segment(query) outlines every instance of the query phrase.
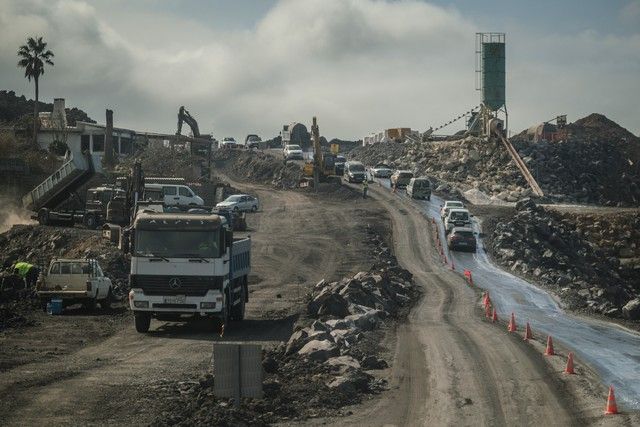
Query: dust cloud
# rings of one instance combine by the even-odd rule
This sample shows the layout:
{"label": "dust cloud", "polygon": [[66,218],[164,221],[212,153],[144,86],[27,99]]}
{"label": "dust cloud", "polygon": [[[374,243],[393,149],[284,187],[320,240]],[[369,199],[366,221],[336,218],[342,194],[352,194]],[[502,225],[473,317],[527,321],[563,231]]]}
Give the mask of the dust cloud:
{"label": "dust cloud", "polygon": [[15,225],[20,224],[35,224],[36,222],[30,218],[31,212],[20,207],[14,202],[3,197],[0,197],[0,233],[4,233],[10,229]]}

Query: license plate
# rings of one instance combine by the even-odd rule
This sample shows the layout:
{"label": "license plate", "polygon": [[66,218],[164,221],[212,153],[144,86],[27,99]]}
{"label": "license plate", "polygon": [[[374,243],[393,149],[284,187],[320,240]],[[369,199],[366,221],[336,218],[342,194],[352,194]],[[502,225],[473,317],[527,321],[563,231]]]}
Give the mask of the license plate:
{"label": "license plate", "polygon": [[186,301],[186,296],[184,295],[179,295],[177,296],[172,296],[164,297],[164,303],[167,304],[184,304]]}

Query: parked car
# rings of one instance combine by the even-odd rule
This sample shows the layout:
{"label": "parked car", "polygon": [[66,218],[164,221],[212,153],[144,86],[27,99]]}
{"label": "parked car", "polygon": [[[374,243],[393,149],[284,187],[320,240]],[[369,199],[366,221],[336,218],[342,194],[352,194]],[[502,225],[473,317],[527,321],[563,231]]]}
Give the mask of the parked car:
{"label": "parked car", "polygon": [[361,162],[355,161],[350,161],[345,163],[343,177],[350,183],[354,182],[358,183],[362,183],[366,178],[366,172],[364,166]]}
{"label": "parked car", "polygon": [[223,201],[217,204],[215,208],[220,208],[229,209],[237,211],[249,211],[254,212],[259,209],[259,202],[257,198],[253,196],[244,194],[238,194],[236,195],[232,195]]}
{"label": "parked car", "polygon": [[52,299],[62,299],[63,307],[79,303],[90,309],[95,308],[96,303],[100,303],[101,308],[109,310],[112,298],[113,286],[111,281],[104,274],[97,260],[93,259],[52,259],[49,268],[38,280],[36,284],[36,292],[43,308]]}
{"label": "parked car", "polygon": [[236,141],[233,137],[224,137],[220,143],[219,142],[219,147],[222,148],[236,148],[238,145]]}
{"label": "parked car", "polygon": [[183,206],[204,206],[204,200],[199,196],[195,194],[191,188],[185,185],[175,184],[145,184],[145,194],[148,192],[157,194],[159,186],[162,190],[164,204],[167,206],[172,206],[176,205]]}
{"label": "parked car", "polygon": [[259,145],[262,140],[261,139],[258,135],[252,134],[248,134],[245,140],[245,148],[250,149],[255,149],[259,148]]}
{"label": "parked car", "polygon": [[346,158],[345,157],[341,155],[337,155],[335,161],[334,165],[335,167],[335,174],[339,176],[344,174],[344,167],[346,162]]}
{"label": "parked car", "polygon": [[441,209],[440,214],[442,220],[444,221],[450,209],[464,209],[464,205],[463,202],[459,201],[455,201],[447,200],[449,201],[445,201],[443,205],[441,205]]}
{"label": "parked car", "polygon": [[300,146],[298,145],[290,144],[285,146],[283,151],[284,157],[287,160],[297,159],[302,160],[303,158],[303,152]]}
{"label": "parked car", "polygon": [[472,252],[476,252],[476,246],[477,244],[473,229],[466,227],[454,227],[449,234],[447,241],[448,247],[451,250],[467,250]]}
{"label": "parked car", "polygon": [[464,209],[450,209],[448,214],[444,221],[445,233],[449,233],[454,227],[471,227],[471,216],[468,210]]}
{"label": "parked car", "polygon": [[424,177],[419,177],[417,178],[411,178],[408,185],[406,189],[407,195],[412,198],[419,199],[423,199],[430,200],[431,196],[431,184],[428,178]]}
{"label": "parked car", "polygon": [[406,170],[398,170],[391,175],[390,179],[392,186],[400,187],[404,187],[408,185],[410,181],[413,177],[413,172]]}
{"label": "parked car", "polygon": [[392,174],[392,169],[387,165],[383,163],[379,163],[374,166],[375,167],[370,168],[371,174],[374,178],[389,178]]}

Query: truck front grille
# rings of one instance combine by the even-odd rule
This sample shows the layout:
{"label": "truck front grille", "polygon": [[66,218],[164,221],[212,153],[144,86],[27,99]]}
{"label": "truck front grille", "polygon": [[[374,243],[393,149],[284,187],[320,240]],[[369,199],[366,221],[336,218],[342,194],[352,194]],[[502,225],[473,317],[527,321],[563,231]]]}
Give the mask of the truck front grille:
{"label": "truck front grille", "polygon": [[222,290],[222,286],[224,278],[220,276],[182,276],[160,275],[132,275],[130,278],[130,288],[141,288],[145,295],[175,295],[198,296],[204,296],[208,290]]}

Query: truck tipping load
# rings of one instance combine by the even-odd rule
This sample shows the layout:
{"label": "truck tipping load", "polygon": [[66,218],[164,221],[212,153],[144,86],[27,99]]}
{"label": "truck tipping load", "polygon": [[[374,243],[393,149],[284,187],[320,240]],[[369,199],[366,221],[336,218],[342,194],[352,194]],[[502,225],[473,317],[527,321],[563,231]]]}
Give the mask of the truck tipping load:
{"label": "truck tipping load", "polygon": [[38,211],[42,208],[53,209],[68,198],[72,193],[76,191],[89,181],[94,173],[94,169],[90,154],[87,154],[75,156],[72,154],[70,159],[63,164],[62,166],[35,188],[23,197],[22,202],[24,208],[29,210]]}

